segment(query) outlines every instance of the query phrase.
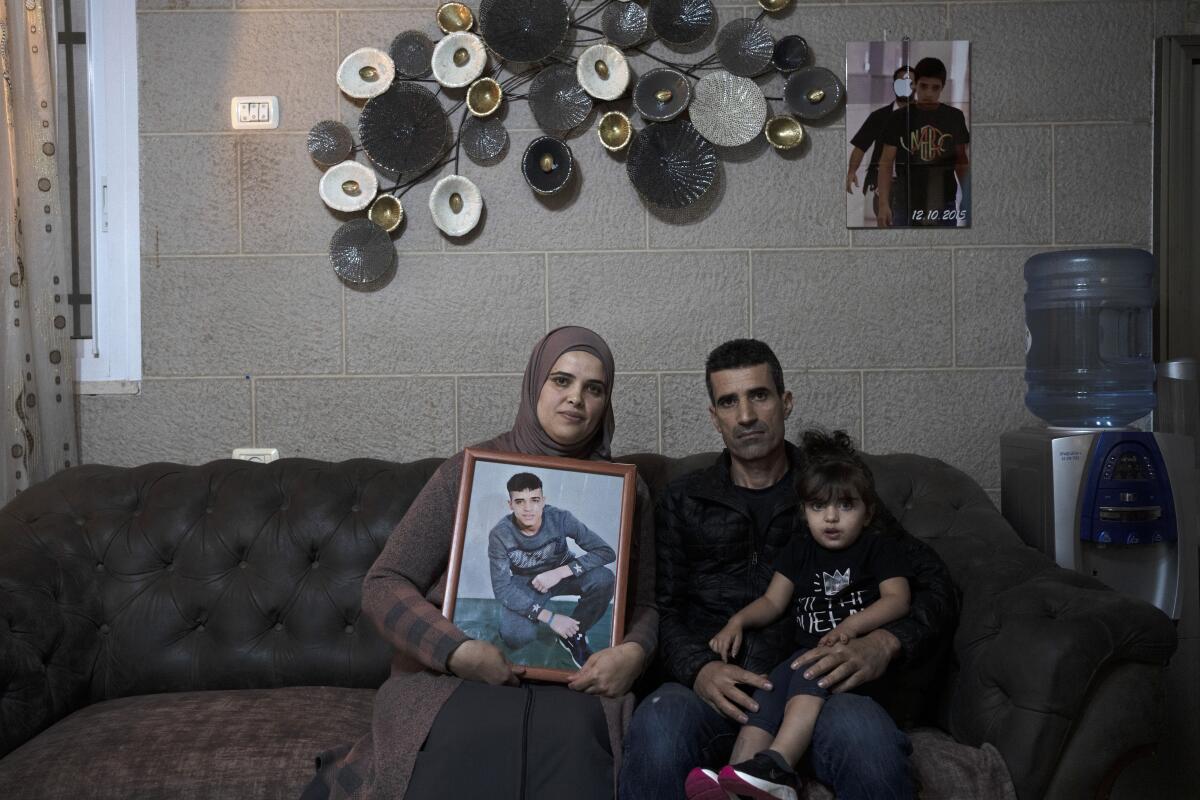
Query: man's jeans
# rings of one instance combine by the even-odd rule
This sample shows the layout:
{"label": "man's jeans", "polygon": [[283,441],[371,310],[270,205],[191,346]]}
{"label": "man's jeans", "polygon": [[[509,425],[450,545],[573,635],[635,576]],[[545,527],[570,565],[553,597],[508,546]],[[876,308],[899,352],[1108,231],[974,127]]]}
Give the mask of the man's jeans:
{"label": "man's jeans", "polygon": [[[526,582],[523,589],[527,602],[536,603],[544,607],[549,599],[556,596],[577,595],[581,598],[570,615],[579,623],[580,632],[586,634],[605,613],[613,596],[615,581],[613,573],[607,567],[600,566],[591,569],[578,576],[573,575],[560,581],[547,593],[537,592],[530,584],[534,577],[521,578]],[[533,641],[537,636],[538,624],[507,608],[501,608],[500,634],[507,647],[517,649]]]}
{"label": "man's jeans", "polygon": [[[660,687],[637,707],[625,740],[619,786],[619,800],[683,800],[685,775],[695,766],[717,770],[726,764],[740,725],[715,711],[691,690],[675,682]],[[805,758],[817,780],[833,788],[838,800],[907,800],[915,796],[909,759],[911,744],[880,705],[870,697],[849,693],[831,695],[826,701],[814,729],[812,743]]]}

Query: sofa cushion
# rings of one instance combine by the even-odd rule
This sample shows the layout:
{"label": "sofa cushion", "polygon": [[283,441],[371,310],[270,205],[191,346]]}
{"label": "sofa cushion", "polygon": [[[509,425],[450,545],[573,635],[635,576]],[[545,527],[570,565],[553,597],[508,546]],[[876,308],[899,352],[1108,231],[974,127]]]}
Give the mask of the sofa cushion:
{"label": "sofa cushion", "polygon": [[293,688],[205,691],[135,696],[97,703],[75,712],[0,760],[0,783],[6,800],[128,800],[224,798],[297,798],[314,773],[314,757],[319,752],[357,739],[369,730],[374,690],[327,687],[297,687]]}

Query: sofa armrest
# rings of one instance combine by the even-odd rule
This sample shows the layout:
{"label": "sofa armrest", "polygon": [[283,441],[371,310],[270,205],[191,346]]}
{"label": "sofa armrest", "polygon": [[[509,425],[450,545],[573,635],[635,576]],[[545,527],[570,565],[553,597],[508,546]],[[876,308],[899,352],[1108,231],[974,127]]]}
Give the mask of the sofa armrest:
{"label": "sofa armrest", "polygon": [[[1020,798],[1044,798],[1069,741],[1084,718],[1096,715],[1089,702],[1112,702],[1111,694],[1100,691],[1101,685],[1119,666],[1129,663],[1162,667],[1177,647],[1174,626],[1163,612],[1146,603],[1112,591],[1092,579],[1061,569],[1030,549],[1009,546],[992,552],[992,558],[978,560],[976,576],[960,581],[964,592],[963,612],[955,643],[960,669],[947,711],[950,731],[958,740],[975,745],[990,741],[1004,756]],[[1107,729],[1128,740],[1110,742],[1113,762],[1127,751],[1144,744],[1145,720],[1155,718],[1155,709],[1143,705],[1115,704],[1106,713]],[[1088,767],[1101,776],[1113,765],[1098,754]],[[1019,571],[1030,577],[1006,586],[1006,578]],[[1031,560],[1045,564],[1031,572]],[[1153,679],[1159,669],[1142,671]],[[1054,784],[1071,785],[1059,775]]]}

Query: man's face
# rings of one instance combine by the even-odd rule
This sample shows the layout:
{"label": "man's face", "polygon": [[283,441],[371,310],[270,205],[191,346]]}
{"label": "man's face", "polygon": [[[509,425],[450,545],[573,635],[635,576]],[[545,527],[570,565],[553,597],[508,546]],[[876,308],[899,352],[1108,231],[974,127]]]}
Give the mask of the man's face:
{"label": "man's face", "polygon": [[940,79],[932,77],[920,77],[915,84],[915,97],[918,106],[924,108],[934,108],[940,103],[940,97],[944,84]]}
{"label": "man's face", "polygon": [[713,372],[710,377],[714,405],[710,407],[710,417],[734,460],[753,461],[772,455],[784,445],[785,421],[792,411],[793,401],[790,391],[779,394],[772,379],[768,365],[761,364],[750,367]]}
{"label": "man's face", "polygon": [[541,526],[544,507],[544,501],[541,488],[517,491],[509,493],[508,505],[519,528],[523,531],[531,534],[537,532]]}

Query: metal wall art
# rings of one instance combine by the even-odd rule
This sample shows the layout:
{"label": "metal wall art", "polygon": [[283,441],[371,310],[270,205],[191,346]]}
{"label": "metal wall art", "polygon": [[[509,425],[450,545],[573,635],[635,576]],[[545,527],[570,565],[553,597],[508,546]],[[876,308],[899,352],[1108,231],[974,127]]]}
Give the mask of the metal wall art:
{"label": "metal wall art", "polygon": [[[454,172],[438,180],[429,197],[430,218],[447,237],[471,234],[483,217],[484,200],[477,184],[459,173],[461,151],[475,164],[490,165],[505,159],[510,144],[502,112],[504,105],[527,101],[537,124],[549,134],[531,141],[520,159],[520,172],[535,195],[554,195],[569,186],[576,171],[567,138],[590,119],[605,150],[624,155],[629,180],[646,203],[665,209],[683,209],[703,198],[717,180],[720,147],[744,146],[761,135],[778,151],[796,148],[807,138],[801,121],[820,120],[838,111],[846,91],[833,71],[811,65],[808,43],[797,34],[775,39],[764,19],[786,8],[792,0],[758,0],[763,10],[756,18],[736,18],[715,31],[717,15],[711,0],[481,0],[476,10],[460,2],[443,3],[435,13],[443,37],[435,42],[419,30],[399,31],[386,51],[369,47],[357,49],[340,63],[335,79],[344,94],[361,102],[357,141],[349,128],[334,119],[317,122],[308,135],[309,154],[325,171],[319,184],[319,196],[333,210],[361,215],[343,224],[334,235],[329,253],[336,273],[348,283],[367,284],[382,279],[394,261],[391,237],[400,236],[411,211],[401,204],[404,194],[451,164]],[[709,40],[713,52],[689,63],[645,49],[655,38],[676,47]],[[787,78],[782,97],[766,97],[760,84],[777,72]],[[636,75],[627,58],[635,53],[661,65]],[[627,99],[633,107],[632,116],[608,104]],[[768,100],[788,107],[773,114]]]}

